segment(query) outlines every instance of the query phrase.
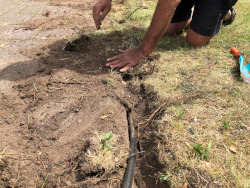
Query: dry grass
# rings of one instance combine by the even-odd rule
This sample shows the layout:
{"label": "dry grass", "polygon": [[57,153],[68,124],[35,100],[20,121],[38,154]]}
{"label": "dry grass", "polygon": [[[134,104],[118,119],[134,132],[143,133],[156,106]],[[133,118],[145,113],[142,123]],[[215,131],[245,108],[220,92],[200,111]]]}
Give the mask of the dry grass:
{"label": "dry grass", "polygon": [[[249,174],[250,176],[249,161],[249,128],[250,120],[249,116],[250,112],[249,108],[250,100],[250,85],[243,82],[239,75],[239,70],[237,66],[237,62],[230,52],[231,47],[236,47],[245,54],[245,61],[250,64],[250,15],[249,11],[250,3],[248,0],[241,0],[235,7],[237,13],[237,17],[233,24],[222,28],[220,32],[216,37],[212,39],[209,45],[202,48],[194,48],[189,46],[185,41],[185,33],[181,35],[163,38],[155,51],[161,55],[160,59],[153,62],[157,65],[152,75],[147,77],[143,82],[148,86],[152,86],[159,97],[159,101],[171,98],[181,98],[190,96],[194,93],[201,93],[201,97],[182,105],[176,104],[166,107],[163,118],[152,123],[155,128],[155,133],[164,139],[158,142],[159,160],[166,165],[165,172],[160,172],[169,174],[172,185],[172,187],[182,187],[184,183],[188,183],[192,187],[205,187],[209,186],[216,187],[250,187]],[[146,29],[148,24],[156,3],[153,1],[138,1],[130,0],[124,5],[115,5],[115,14],[111,15],[113,19],[113,25],[115,29],[125,30],[129,27],[134,26]],[[202,160],[193,153],[193,146],[200,143],[205,148],[212,140],[212,146],[209,152],[208,160]],[[136,46],[135,38],[141,40],[143,36],[143,32],[139,31],[135,33],[124,33],[133,36],[126,46],[131,47]],[[123,24],[118,24],[118,21],[124,19],[140,6],[145,8],[140,8]],[[150,65],[146,64],[138,69],[143,70]]]}
{"label": "dry grass", "polygon": [[113,170],[122,166],[126,166],[126,160],[128,156],[128,152],[127,148],[123,147],[120,143],[121,136],[119,136],[115,134],[113,134],[112,138],[110,138],[108,142],[110,147],[110,149],[106,148],[108,147],[101,148],[102,146],[101,141],[103,138],[105,133],[95,132],[91,139],[90,138],[91,145],[90,149],[87,152],[86,158],[90,165],[91,165],[91,169],[103,169],[106,171],[104,172],[109,172]]}
{"label": "dry grass", "polygon": [[[250,54],[249,47],[249,40],[243,43],[242,38],[249,38],[250,35],[238,38],[234,36],[234,40],[227,40],[226,35],[232,28],[222,28],[222,32],[211,41],[210,45],[202,48],[192,48],[185,44],[181,36],[167,37],[162,40],[167,44],[173,40],[177,40],[175,49],[167,52],[161,51],[161,60],[157,62],[157,71],[144,82],[153,86],[155,90],[163,99],[176,97],[189,96],[194,92],[198,92],[202,93],[202,97],[187,104],[179,105],[173,105],[165,109],[165,114],[161,121],[155,122],[156,132],[164,138],[164,143],[159,141],[159,158],[163,163],[167,164],[165,171],[170,174],[173,187],[181,187],[185,182],[189,183],[192,187],[197,187],[208,186],[209,182],[212,186],[227,187],[250,187],[249,174],[249,123],[250,85],[243,82],[237,71],[236,61],[229,52],[232,47],[238,42],[243,45],[236,45],[241,50],[245,52],[246,56]],[[209,152],[209,161],[201,161],[200,158],[195,156],[192,150],[194,144],[201,144],[206,147],[210,140],[212,143],[212,147]],[[245,23],[239,29],[243,33],[239,33],[238,28],[234,28],[235,32],[240,36],[249,34],[249,14],[245,18]],[[198,169],[208,173],[205,175],[200,175],[195,181],[189,178],[191,169]],[[240,14],[244,8],[243,4],[245,3],[249,5],[249,1],[239,2],[236,11],[240,9],[235,25],[242,19]],[[229,128],[222,127],[224,122],[228,124]],[[175,160],[172,160],[172,155],[176,156]],[[224,38],[225,41],[221,41],[220,37]],[[250,59],[247,56],[246,61]]]}

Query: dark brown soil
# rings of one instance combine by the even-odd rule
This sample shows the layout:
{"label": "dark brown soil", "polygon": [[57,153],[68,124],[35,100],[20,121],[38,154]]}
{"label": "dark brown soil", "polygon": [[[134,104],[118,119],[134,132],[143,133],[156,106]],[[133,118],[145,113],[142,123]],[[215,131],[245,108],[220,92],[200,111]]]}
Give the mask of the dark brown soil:
{"label": "dark brown soil", "polygon": [[[1,128],[0,157],[0,187],[120,187],[125,169],[124,161],[120,161],[119,168],[107,173],[104,169],[93,168],[85,158],[87,150],[92,150],[91,138],[94,132],[107,132],[112,130],[115,135],[120,135],[119,145],[129,149],[129,141],[127,115],[132,108],[136,125],[150,114],[154,107],[153,102],[155,94],[143,85],[133,86],[133,79],[142,79],[151,72],[145,72],[126,74],[115,73],[105,67],[106,58],[116,54],[116,49],[127,46],[119,46],[119,41],[126,41],[127,37],[124,33],[116,32],[106,35],[89,35],[85,33],[79,33],[77,38],[70,41],[65,39],[51,42],[46,41],[44,44],[19,50],[23,54],[32,60],[24,62],[17,62],[6,67],[0,71],[0,79],[15,82],[10,92],[0,94],[0,122]],[[136,180],[133,187],[165,187],[154,178],[162,168],[161,164],[157,162],[157,153],[151,152],[138,161],[137,165]],[[64,17],[50,18],[50,13],[46,12],[43,19],[27,22],[21,27],[27,30],[35,30],[44,29],[51,30],[61,27]],[[92,6],[93,2],[76,0],[72,1],[64,0],[49,2],[53,5],[74,7],[88,9]],[[145,139],[141,149],[148,151],[154,151],[154,139]],[[72,25],[84,24],[91,30],[93,26],[88,26],[89,19],[76,16]],[[100,117],[110,114],[106,119]],[[151,61],[160,57],[151,57]]]}

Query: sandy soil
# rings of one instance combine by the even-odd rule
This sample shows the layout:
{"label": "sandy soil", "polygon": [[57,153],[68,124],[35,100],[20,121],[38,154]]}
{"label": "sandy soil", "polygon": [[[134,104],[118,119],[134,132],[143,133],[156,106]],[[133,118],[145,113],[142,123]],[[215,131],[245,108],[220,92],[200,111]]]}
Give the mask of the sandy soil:
{"label": "sandy soil", "polygon": [[[117,146],[129,149],[129,142],[127,114],[132,108],[136,117],[136,124],[150,113],[151,102],[154,94],[146,89],[142,84],[138,89],[131,85],[129,75],[112,74],[110,70],[105,67],[106,58],[115,54],[113,50],[118,48],[114,42],[120,39],[121,33],[117,32],[107,35],[87,36],[86,32],[94,31],[94,24],[90,14],[93,2],[88,0],[82,1],[55,0],[49,1],[37,0],[35,1],[21,1],[5,4],[10,8],[18,6],[23,13],[19,16],[24,18],[18,21],[14,19],[16,26],[7,23],[2,25],[3,35],[1,42],[6,41],[6,46],[1,46],[2,54],[0,76],[1,83],[0,102],[0,119],[1,131],[0,154],[0,187],[113,187],[120,187],[126,166],[126,158],[117,162],[117,168],[110,172],[105,169],[94,167],[87,159],[87,153],[95,151],[92,139],[96,132],[103,133],[111,131],[118,136]],[[157,161],[157,156],[152,150],[155,146],[152,138],[144,138],[143,149],[152,151],[147,157],[138,159],[134,187],[165,187],[156,183],[154,178],[161,166]],[[77,32],[77,39],[68,42]],[[40,12],[39,16],[35,16],[35,12]]]}

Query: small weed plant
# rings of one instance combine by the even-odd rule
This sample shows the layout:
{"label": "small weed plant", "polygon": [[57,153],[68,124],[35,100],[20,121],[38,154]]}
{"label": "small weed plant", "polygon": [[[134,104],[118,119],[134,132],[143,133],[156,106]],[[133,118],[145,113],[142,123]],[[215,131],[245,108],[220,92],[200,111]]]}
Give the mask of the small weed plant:
{"label": "small weed plant", "polygon": [[236,90],[232,90],[232,91],[235,96],[239,95],[239,94]]}
{"label": "small weed plant", "polygon": [[161,183],[167,183],[170,187],[171,185],[170,175],[168,174],[159,174],[158,177]]}
{"label": "small weed plant", "polygon": [[229,128],[229,122],[225,121],[223,121],[222,127],[226,129],[227,131]]}
{"label": "small weed plant", "polygon": [[184,111],[179,111],[179,115],[180,119],[182,118],[185,113]]}
{"label": "small weed plant", "polygon": [[212,143],[211,141],[210,141],[207,148],[203,147],[202,144],[197,144],[193,146],[193,152],[198,156],[200,156],[200,159],[203,160],[209,160],[209,156],[208,158],[209,152],[210,147],[211,149]]}
{"label": "small weed plant", "polygon": [[110,150],[110,146],[109,142],[110,140],[113,136],[113,135],[112,131],[109,132],[104,134],[104,135],[100,142],[101,143],[100,148],[101,149],[103,149],[108,148],[106,149]]}

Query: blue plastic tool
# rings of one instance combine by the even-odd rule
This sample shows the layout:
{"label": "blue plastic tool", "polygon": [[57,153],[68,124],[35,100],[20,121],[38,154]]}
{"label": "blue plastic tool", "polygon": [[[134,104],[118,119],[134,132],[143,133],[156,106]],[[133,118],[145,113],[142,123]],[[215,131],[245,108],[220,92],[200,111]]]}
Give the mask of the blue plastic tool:
{"label": "blue plastic tool", "polygon": [[243,54],[239,52],[236,48],[231,48],[231,53],[233,53],[237,59],[238,57],[239,59],[240,69],[241,75],[244,81],[248,83],[250,83],[250,64],[246,64],[248,65],[244,66],[244,61]]}

